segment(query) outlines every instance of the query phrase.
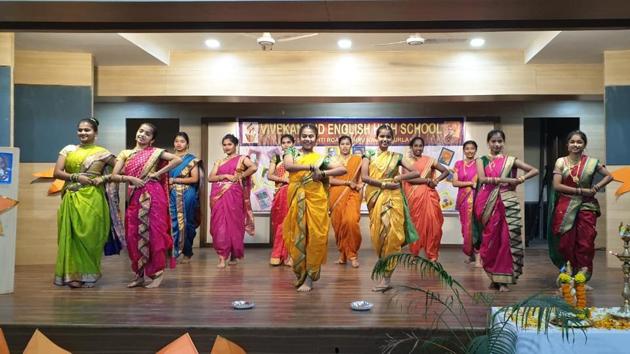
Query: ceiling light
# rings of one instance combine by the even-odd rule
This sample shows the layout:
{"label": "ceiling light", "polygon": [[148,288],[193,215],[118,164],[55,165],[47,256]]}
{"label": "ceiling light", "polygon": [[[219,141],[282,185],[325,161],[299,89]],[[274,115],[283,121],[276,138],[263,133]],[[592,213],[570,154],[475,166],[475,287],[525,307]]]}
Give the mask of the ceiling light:
{"label": "ceiling light", "polygon": [[352,41],[349,39],[339,39],[337,43],[339,48],[344,49],[350,49],[352,46]]}
{"label": "ceiling light", "polygon": [[209,39],[205,41],[205,45],[209,48],[213,49],[217,49],[220,48],[221,44],[218,40],[214,39]]}
{"label": "ceiling light", "polygon": [[470,40],[470,46],[473,47],[477,48],[481,47],[485,44],[485,40],[482,38],[474,38]]}

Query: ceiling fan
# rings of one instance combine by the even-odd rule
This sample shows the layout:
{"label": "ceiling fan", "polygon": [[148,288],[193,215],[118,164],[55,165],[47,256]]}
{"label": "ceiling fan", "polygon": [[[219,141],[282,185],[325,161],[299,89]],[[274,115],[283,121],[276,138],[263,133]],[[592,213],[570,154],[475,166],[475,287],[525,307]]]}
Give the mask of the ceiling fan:
{"label": "ceiling fan", "polygon": [[302,39],[313,37],[319,35],[319,33],[315,33],[299,34],[287,36],[282,36],[274,38],[270,32],[264,32],[261,36],[245,33],[241,34],[247,37],[256,39],[257,44],[261,47],[263,51],[268,50],[272,50],[275,43],[278,42],[287,42]]}
{"label": "ceiling fan", "polygon": [[404,40],[395,42],[385,43],[376,44],[376,46],[390,46],[402,44],[406,44],[410,46],[418,46],[428,44],[456,43],[466,42],[469,40],[465,38],[425,38],[420,35],[416,33],[411,35]]}

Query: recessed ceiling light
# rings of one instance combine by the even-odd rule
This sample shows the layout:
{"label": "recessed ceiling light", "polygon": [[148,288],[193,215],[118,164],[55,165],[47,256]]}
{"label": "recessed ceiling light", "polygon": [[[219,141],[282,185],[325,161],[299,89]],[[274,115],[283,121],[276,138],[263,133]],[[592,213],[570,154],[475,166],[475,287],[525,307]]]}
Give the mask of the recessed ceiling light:
{"label": "recessed ceiling light", "polygon": [[473,47],[477,48],[482,47],[485,43],[485,39],[481,38],[474,38],[470,40],[470,46]]}
{"label": "recessed ceiling light", "polygon": [[339,48],[344,49],[350,49],[352,46],[352,41],[349,39],[339,39],[337,43]]}
{"label": "recessed ceiling light", "polygon": [[209,39],[205,41],[205,45],[209,48],[213,49],[217,49],[220,48],[221,44],[218,40],[214,39]]}

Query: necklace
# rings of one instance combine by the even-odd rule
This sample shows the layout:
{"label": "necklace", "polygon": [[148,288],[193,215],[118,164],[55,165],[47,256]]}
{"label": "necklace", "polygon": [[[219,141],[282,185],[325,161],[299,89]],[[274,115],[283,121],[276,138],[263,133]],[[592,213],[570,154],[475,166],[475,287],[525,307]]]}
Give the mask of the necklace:
{"label": "necklace", "polygon": [[[569,174],[573,181],[575,182],[578,186],[580,181],[579,172],[581,168],[582,160],[581,156],[576,163],[575,161],[572,165],[570,160],[567,155],[567,157],[565,157],[566,161],[565,161],[569,169]],[[575,174],[572,173],[573,168],[577,165],[577,168]]]}

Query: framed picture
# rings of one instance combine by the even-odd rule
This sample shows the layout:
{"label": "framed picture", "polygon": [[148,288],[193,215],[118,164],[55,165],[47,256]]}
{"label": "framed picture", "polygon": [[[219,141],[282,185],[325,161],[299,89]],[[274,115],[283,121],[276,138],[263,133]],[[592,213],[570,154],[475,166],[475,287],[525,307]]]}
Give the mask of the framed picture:
{"label": "framed picture", "polygon": [[12,184],[12,174],[13,158],[13,154],[8,152],[0,152],[0,184]]}
{"label": "framed picture", "polygon": [[438,158],[438,162],[444,165],[449,166],[451,163],[455,154],[455,152],[445,147],[442,147],[441,151]]}

